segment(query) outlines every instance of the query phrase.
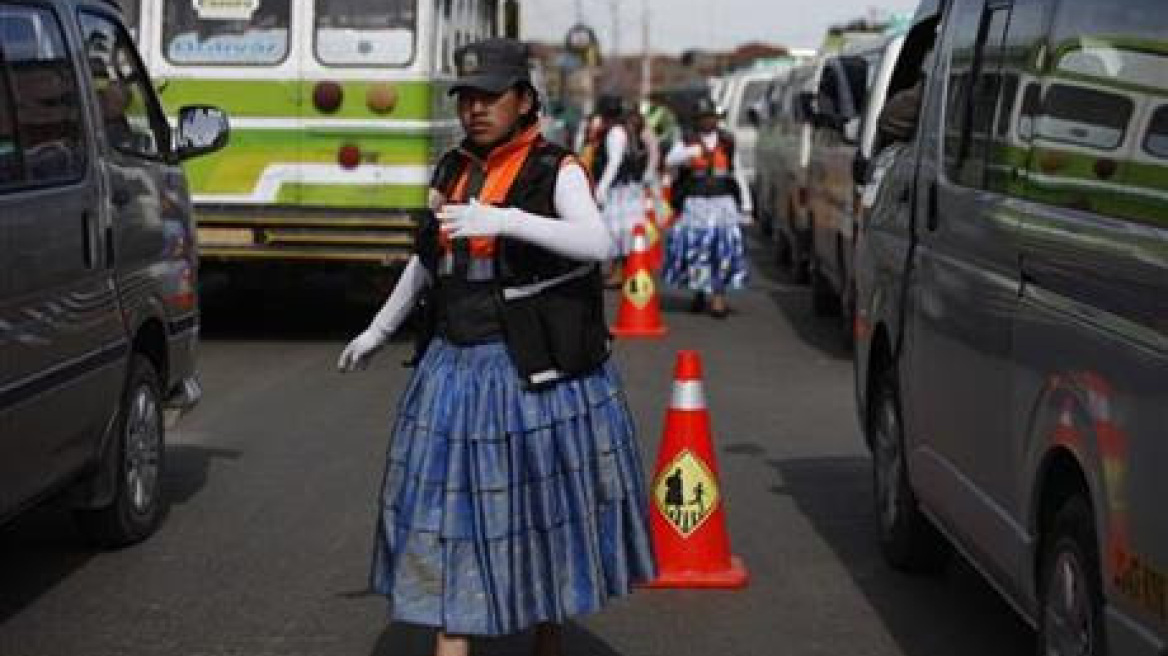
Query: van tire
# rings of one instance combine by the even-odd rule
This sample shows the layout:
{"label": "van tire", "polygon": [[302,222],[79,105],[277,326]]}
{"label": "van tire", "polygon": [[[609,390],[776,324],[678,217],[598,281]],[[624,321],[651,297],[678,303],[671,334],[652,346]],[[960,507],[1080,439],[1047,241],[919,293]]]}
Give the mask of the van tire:
{"label": "van tire", "polygon": [[[1077,494],[1066,501],[1056,514],[1044,538],[1040,573],[1038,653],[1044,655],[1081,654],[1085,656],[1106,656],[1107,652],[1103,608],[1100,559],[1093,517],[1089,503],[1083,495]],[[1068,600],[1063,593],[1067,591],[1075,598]]]}
{"label": "van tire", "polygon": [[813,256],[810,277],[812,310],[815,316],[826,317],[838,315],[840,308],[840,300],[827,279],[821,272],[819,264]]}
{"label": "van tire", "polygon": [[895,569],[909,573],[934,574],[944,570],[952,552],[945,539],[922,512],[908,476],[903,427],[898,388],[894,374],[890,370],[877,374],[871,394],[872,404],[868,422],[868,437],[873,457],[873,487],[880,538],[880,547],[886,562]]}
{"label": "van tire", "polygon": [[156,531],[166,513],[167,504],[163,489],[163,475],[165,471],[165,426],[159,378],[154,366],[143,354],[135,353],[131,359],[128,383],[123,393],[116,421],[113,439],[117,440],[111,453],[118,462],[107,464],[116,468],[115,492],[112,502],[106,507],[75,511],[80,530],[92,543],[103,548],[118,548],[141,542]]}

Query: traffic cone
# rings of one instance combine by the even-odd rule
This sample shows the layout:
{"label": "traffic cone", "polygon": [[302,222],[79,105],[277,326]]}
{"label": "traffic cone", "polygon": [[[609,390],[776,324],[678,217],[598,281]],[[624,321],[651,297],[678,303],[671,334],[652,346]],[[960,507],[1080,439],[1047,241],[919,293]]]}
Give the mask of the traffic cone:
{"label": "traffic cone", "polygon": [[634,228],[633,251],[626,259],[624,269],[624,280],[621,304],[619,308],[617,321],[611,332],[618,337],[634,337],[653,338],[665,336],[667,329],[662,323],[656,289],[649,266],[647,250],[647,240],[644,226],[639,224]]}
{"label": "traffic cone", "polygon": [[731,554],[718,475],[703,387],[700,355],[694,351],[682,351],[677,356],[672,401],[668,412],[651,491],[650,526],[659,569],[658,578],[646,586],[654,588],[741,588],[747,584],[749,575],[741,559]]}

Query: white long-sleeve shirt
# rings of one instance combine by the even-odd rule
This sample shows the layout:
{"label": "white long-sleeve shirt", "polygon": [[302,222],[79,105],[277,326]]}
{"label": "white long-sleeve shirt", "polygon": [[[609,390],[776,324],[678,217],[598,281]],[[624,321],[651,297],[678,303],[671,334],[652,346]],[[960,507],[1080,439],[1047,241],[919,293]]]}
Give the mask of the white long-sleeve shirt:
{"label": "white long-sleeve shirt", "polygon": [[[678,140],[671,149],[666,158],[666,165],[674,167],[683,165],[687,163],[692,159],[701,155],[703,151],[701,147],[697,145],[687,145],[683,140]],[[712,151],[717,148],[719,141],[719,137],[717,131],[700,134],[700,139],[707,150]]]}
{"label": "white long-sleeve shirt", "polygon": [[[609,258],[614,249],[611,237],[604,224],[592,193],[588,177],[580,165],[573,162],[565,165],[558,175],[554,195],[554,205],[559,218],[541,217],[516,208],[510,209],[508,237],[534,244],[568,258],[583,261],[601,261]],[[368,328],[377,330],[387,339],[400,327],[414,307],[420,295],[432,282],[429,273],[416,254],[409,261],[390,296]],[[436,211],[446,202],[439,192],[432,190],[429,198],[430,208]]]}

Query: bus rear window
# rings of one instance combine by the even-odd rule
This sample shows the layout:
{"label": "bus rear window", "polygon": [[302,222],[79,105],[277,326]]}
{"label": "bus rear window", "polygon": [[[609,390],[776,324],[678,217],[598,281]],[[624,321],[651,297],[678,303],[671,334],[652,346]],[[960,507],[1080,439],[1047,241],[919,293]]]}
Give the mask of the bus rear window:
{"label": "bus rear window", "polygon": [[290,0],[170,0],[164,4],[163,46],[167,59],[177,65],[275,65],[284,61],[289,52]]}
{"label": "bus rear window", "polygon": [[327,65],[368,66],[407,66],[414,58],[417,0],[315,0],[315,48],[318,61]]}

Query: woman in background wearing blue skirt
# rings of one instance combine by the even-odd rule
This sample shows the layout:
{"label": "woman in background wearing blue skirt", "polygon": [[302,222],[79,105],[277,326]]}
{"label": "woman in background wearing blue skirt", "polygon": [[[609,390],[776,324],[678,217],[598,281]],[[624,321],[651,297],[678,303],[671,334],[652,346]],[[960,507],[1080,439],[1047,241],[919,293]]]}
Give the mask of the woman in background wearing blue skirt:
{"label": "woman in background wearing blue skirt", "polygon": [[681,216],[669,235],[663,278],[672,286],[694,293],[691,312],[707,310],[714,318],[725,319],[730,311],[726,296],[727,292],[744,288],[747,277],[747,262],[741,226],[741,191],[734,176],[734,143],[731,135],[718,127],[719,112],[711,99],[701,99],[696,106],[697,130],[689,133],[676,143],[666,158],[666,165],[680,168],[673,188]]}
{"label": "woman in background wearing blue skirt", "polygon": [[617,373],[610,362],[599,266],[613,251],[584,170],[569,153],[539,135],[539,98],[529,79],[526,48],[513,40],[494,39],[468,45],[455,54],[460,75],[453,91],[467,139],[439,162],[430,199],[437,216],[420,229],[417,250],[386,304],[365,331],[346,347],[337,366],[345,372],[362,368],[419,303],[425,317],[418,366],[399,404],[388,457],[372,573],[373,589],[389,598],[393,619],[438,628],[437,656],[467,656],[473,636],[503,636],[536,627],[535,655],[562,655],[561,624],[571,616],[592,612],[655,574],[647,527],[647,495],[634,427]]}

